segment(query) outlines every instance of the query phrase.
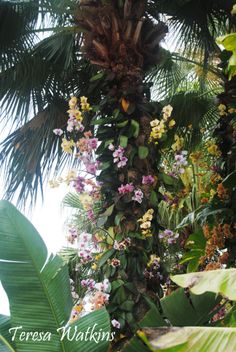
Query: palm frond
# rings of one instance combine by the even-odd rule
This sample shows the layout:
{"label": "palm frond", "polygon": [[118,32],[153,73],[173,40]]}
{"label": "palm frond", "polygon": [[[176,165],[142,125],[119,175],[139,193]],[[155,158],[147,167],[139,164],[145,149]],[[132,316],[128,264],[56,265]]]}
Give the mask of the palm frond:
{"label": "palm frond", "polygon": [[231,24],[231,19],[230,12],[234,4],[234,0],[226,0],[222,2],[221,0],[210,0],[206,1],[202,0],[194,1],[196,0],[186,0],[182,1],[178,0],[158,0],[156,3],[156,9],[167,17],[167,23],[172,37],[172,41],[177,43],[179,49],[185,52],[185,56],[191,56],[201,52],[207,58],[218,50],[218,49],[215,43],[215,38],[219,35],[226,32]]}
{"label": "palm frond", "polygon": [[196,91],[192,90],[193,91],[182,91],[178,92],[169,99],[164,100],[163,103],[164,105],[171,104],[173,107],[173,112],[172,116],[176,122],[176,127],[173,131],[172,134],[166,144],[170,147],[173,142],[174,135],[175,133],[179,135],[184,137],[185,141],[185,147],[190,152],[195,148],[197,144],[201,142],[203,132],[207,130],[210,132],[212,127],[210,127],[215,125],[219,118],[218,111],[214,97],[210,95],[206,94],[201,94],[197,89]]}
{"label": "palm frond", "polygon": [[208,67],[207,72],[204,71],[204,66],[202,62],[182,56],[180,54],[162,49],[162,63],[154,67],[148,74],[146,78],[147,82],[151,81],[153,83],[152,92],[152,97],[154,100],[171,99],[172,96],[180,91],[197,90],[201,91],[201,94],[215,95],[221,91],[220,85],[223,80],[222,72],[215,66],[213,61]]}
{"label": "palm frond", "polygon": [[[72,217],[72,222],[76,227],[79,231],[83,232],[84,231],[90,232],[94,225],[88,217],[87,212],[85,211],[83,206],[81,202],[80,195],[77,193],[73,192],[67,194],[63,200],[63,205],[71,209],[73,213],[71,219]],[[100,212],[101,214],[101,207],[98,201],[94,206],[93,209],[94,215],[96,218]]]}
{"label": "palm frond", "polygon": [[66,113],[67,103],[59,98],[54,100],[51,104],[26,124],[8,136],[1,144],[1,163],[4,168],[5,174],[5,182],[6,186],[5,197],[10,200],[16,192],[18,195],[20,203],[25,204],[27,197],[31,198],[31,202],[35,203],[37,191],[43,191],[43,182],[47,180],[50,174],[53,170],[58,170],[71,160],[66,154],[61,152],[60,141],[52,132],[54,128],[64,127],[66,122]]}

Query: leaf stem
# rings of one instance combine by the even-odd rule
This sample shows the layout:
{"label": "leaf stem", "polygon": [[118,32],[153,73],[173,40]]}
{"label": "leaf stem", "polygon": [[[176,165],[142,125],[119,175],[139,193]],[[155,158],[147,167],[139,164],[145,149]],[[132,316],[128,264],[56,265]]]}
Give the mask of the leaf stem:
{"label": "leaf stem", "polygon": [[13,348],[8,342],[1,334],[0,337],[0,341],[2,341],[5,345],[5,347],[6,345],[11,352],[15,352],[17,351],[13,349]]}

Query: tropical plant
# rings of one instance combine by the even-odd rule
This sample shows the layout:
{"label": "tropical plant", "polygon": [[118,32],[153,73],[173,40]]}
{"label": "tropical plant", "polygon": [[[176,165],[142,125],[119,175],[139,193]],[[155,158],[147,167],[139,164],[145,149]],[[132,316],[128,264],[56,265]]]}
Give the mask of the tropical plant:
{"label": "tropical plant", "polygon": [[[124,349],[124,352],[143,351],[151,351],[155,352],[160,351],[182,352],[189,351],[197,352],[210,351],[220,351],[224,348],[230,352],[234,352],[236,337],[235,321],[234,317],[235,311],[234,305],[228,314],[227,318],[221,320],[220,327],[215,327],[213,323],[205,317],[205,322],[206,326],[202,327],[196,326],[190,326],[192,318],[188,315],[177,314],[177,320],[173,320],[173,325],[166,327],[165,324],[161,323],[159,317],[153,315],[153,321],[149,316],[140,327],[141,329],[137,333],[147,346],[146,350],[139,341],[137,337],[130,341]],[[234,277],[236,273],[236,269],[228,269],[224,270],[220,270],[179,275],[173,276],[171,279],[181,286],[187,288],[197,296],[190,294],[190,299],[194,307],[198,299],[206,304],[205,308],[197,306],[196,313],[202,308],[205,313],[210,306],[205,300],[202,294],[210,291],[221,295],[231,300],[235,300],[235,282]],[[177,290],[171,295],[166,298],[169,301],[173,300],[175,307],[172,306],[172,312],[180,313],[182,300],[177,304],[177,299],[173,296],[182,291]],[[182,321],[186,316],[187,322],[181,324]],[[189,307],[186,311],[190,312]],[[146,325],[146,328],[142,328]],[[159,328],[153,328],[154,326]]]}
{"label": "tropical plant", "polygon": [[[6,201],[0,201],[0,280],[9,298],[11,317],[0,316],[0,350],[4,352],[13,351],[55,351],[71,352],[80,350],[85,351],[99,351],[103,352],[108,350],[110,337],[110,326],[109,317],[105,309],[98,310],[82,318],[78,321],[70,321],[73,303],[67,266],[58,255],[48,255],[46,247],[42,239],[30,222],[12,205]],[[91,337],[93,328],[95,338]],[[88,333],[85,339],[86,330]],[[25,337],[28,332],[28,338]],[[69,335],[65,334],[69,331]]]}
{"label": "tropical plant", "polygon": [[[9,121],[15,130],[2,144],[1,159],[5,166],[6,194],[10,199],[17,192],[21,205],[29,195],[35,202],[35,194],[43,190],[43,180],[48,179],[50,170],[57,170],[64,165],[68,158],[61,154],[58,141],[50,131],[57,126],[63,127],[66,108],[66,101],[70,95],[87,95],[93,104],[100,100],[100,89],[105,81],[94,74],[99,73],[99,68],[91,65],[84,57],[81,47],[82,41],[81,29],[74,20],[79,13],[77,1],[68,0],[46,1],[7,1],[1,2],[1,13],[3,19],[1,29],[1,68],[0,89],[2,109],[2,117]],[[204,104],[202,97],[203,90],[209,93],[218,86],[218,80],[221,76],[220,71],[215,68],[214,56],[218,49],[214,41],[214,37],[227,33],[228,28],[231,24],[230,12],[234,1],[210,1],[206,3],[202,0],[200,6],[196,6],[194,1],[147,1],[146,10],[148,17],[157,20],[161,17],[166,18],[171,34],[175,33],[176,45],[176,53],[160,50],[158,64],[151,67],[145,74],[148,83],[155,82],[154,94],[162,99],[177,92],[195,89],[200,104]],[[121,5],[129,6],[129,1],[120,1]],[[203,116],[197,115],[195,122],[200,121]],[[216,78],[211,79],[207,72],[214,74]],[[187,43],[192,42],[191,48]]]}

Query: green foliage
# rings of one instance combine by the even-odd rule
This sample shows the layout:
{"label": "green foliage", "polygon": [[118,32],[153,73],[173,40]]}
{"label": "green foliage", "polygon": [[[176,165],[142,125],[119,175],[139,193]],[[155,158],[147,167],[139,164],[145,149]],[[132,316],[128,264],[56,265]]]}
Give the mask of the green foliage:
{"label": "green foliage", "polygon": [[232,268],[233,269],[223,269],[211,271],[200,272],[177,275],[171,277],[172,281],[173,281],[180,286],[185,288],[189,288],[192,293],[197,294],[201,294],[205,292],[211,292],[218,293],[231,300],[236,300],[236,292],[235,285],[236,269]]}
{"label": "green foliage", "polygon": [[[25,332],[36,331],[51,332],[51,337],[50,341],[42,341],[24,340],[20,339],[18,334],[15,340],[16,351],[28,350],[39,351],[64,351],[73,352],[78,350],[78,348],[84,351],[105,351],[108,347],[108,342],[102,341],[97,344],[93,341],[70,341],[66,339],[61,340],[61,332],[56,330],[67,325],[70,316],[73,304],[70,289],[69,277],[67,267],[60,257],[52,255],[48,257],[47,249],[41,238],[35,229],[27,219],[16,210],[16,208],[6,201],[1,201],[0,206],[0,225],[1,229],[0,238],[0,280],[8,296],[10,303],[11,318],[10,321],[3,317],[1,319],[1,329],[4,339],[0,337],[1,343],[5,346],[12,345],[9,336],[6,332],[6,326],[16,327],[22,326]],[[109,320],[106,311],[104,309],[95,312],[82,318],[71,325],[71,329],[75,328],[84,333],[96,323],[95,331],[102,330],[109,333]]]}
{"label": "green foliage", "polygon": [[[178,289],[170,295],[160,300],[160,310],[152,303],[148,312],[138,324],[139,329],[148,328],[156,328],[165,327],[169,330],[171,326],[198,326],[207,324],[213,314],[214,308],[221,299],[216,298],[214,294],[208,293],[202,295],[186,294],[183,289]],[[139,339],[135,336],[126,344],[122,350],[122,352],[139,352],[148,351],[148,350]]]}
{"label": "green foliage", "polygon": [[[1,43],[1,54],[0,97],[3,108],[2,117],[9,121],[16,131],[2,144],[1,151],[3,156],[2,161],[10,178],[6,176],[6,195],[9,199],[16,192],[22,204],[28,196],[35,202],[36,194],[42,187],[43,180],[46,180],[50,170],[57,171],[67,163],[68,159],[61,156],[55,138],[52,133],[52,120],[57,121],[55,116],[65,114],[65,109],[58,106],[57,101],[67,99],[72,95],[84,95],[91,97],[91,101],[96,104],[107,90],[105,86],[110,83],[103,71],[89,64],[85,59],[81,58],[81,28],[74,25],[74,16],[76,12],[77,2],[73,0],[47,0],[43,1],[22,1],[18,2],[6,1],[1,3],[1,15],[3,20],[0,33]],[[201,98],[198,105],[194,98],[194,117],[191,117],[188,110],[182,114],[181,125],[186,125],[193,119],[196,126],[191,137],[195,142],[200,139],[199,126],[208,121],[209,125],[215,117],[215,112],[212,108],[203,116],[198,114],[200,107],[210,105],[203,102],[205,93],[210,98],[219,88],[219,80],[222,74],[215,68],[210,56],[218,50],[214,40],[214,36],[225,34],[231,20],[229,15],[234,1],[201,1],[200,7],[193,1],[181,2],[176,0],[171,2],[161,1],[148,1],[146,14],[156,21],[160,15],[167,15],[167,23],[170,28],[170,33],[174,33],[177,45],[175,54],[163,49],[160,55],[160,62],[147,73],[146,81],[148,86],[154,81],[153,98],[165,99],[180,93],[190,91],[200,92]],[[28,154],[27,143],[22,143],[21,148],[21,155],[14,155],[14,149],[18,139],[22,139],[22,130],[17,128],[22,126],[31,120],[33,116],[41,115],[43,110],[45,117],[45,129],[32,130],[27,126],[29,133],[26,137],[35,141],[33,159],[37,167],[29,169],[26,162],[28,155],[24,160],[23,156]],[[139,127],[136,120],[132,120],[133,137],[137,136]],[[34,138],[39,133],[45,131],[45,138]],[[130,103],[129,115],[136,104]],[[214,75],[214,79],[208,78],[208,71]],[[119,1],[119,7],[124,5],[124,1]],[[103,123],[103,119],[98,119],[99,123]],[[60,123],[55,127],[64,127]],[[54,164],[55,155],[58,161]],[[40,149],[43,143],[45,148]],[[46,149],[51,151],[50,156]]]}
{"label": "green foliage", "polygon": [[236,74],[236,33],[232,33],[217,38],[217,42],[218,44],[223,46],[227,51],[231,51],[232,53],[231,57],[229,58],[227,70],[226,72],[229,74],[229,79],[232,79]]}
{"label": "green foliage", "polygon": [[236,328],[226,328],[204,327],[185,327],[183,328],[176,328],[144,329],[139,335],[148,346],[150,351],[157,352],[206,352],[204,351],[211,352],[219,351],[224,349],[228,352],[234,352],[236,340]]}
{"label": "green foliage", "polygon": [[190,235],[186,244],[185,247],[187,251],[184,253],[179,263],[181,264],[188,263],[187,268],[187,272],[196,272],[199,266],[199,260],[205,253],[206,240],[201,230]]}

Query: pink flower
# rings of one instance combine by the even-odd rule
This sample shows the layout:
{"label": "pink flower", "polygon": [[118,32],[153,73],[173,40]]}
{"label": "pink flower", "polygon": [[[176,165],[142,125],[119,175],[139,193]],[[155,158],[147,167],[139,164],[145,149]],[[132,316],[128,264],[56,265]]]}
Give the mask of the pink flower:
{"label": "pink flower", "polygon": [[145,185],[149,184],[153,184],[155,181],[154,177],[152,175],[148,175],[146,176],[142,176],[142,184],[147,184]]}
{"label": "pink flower", "polygon": [[105,292],[109,290],[110,284],[109,280],[108,279],[104,279],[103,282],[97,283],[96,282],[95,287],[98,291],[102,291]]}
{"label": "pink flower", "polygon": [[126,165],[128,160],[127,157],[124,156],[124,148],[120,146],[115,151],[113,148],[114,146],[112,145],[111,144],[109,149],[113,151],[114,150],[114,151],[112,155],[113,155],[114,160],[112,161],[115,163],[117,163],[118,168],[120,168]]}
{"label": "pink flower", "polygon": [[93,258],[92,259],[91,251],[87,249],[83,249],[85,250],[81,250],[78,254],[81,259],[82,262],[85,263],[91,262]]}
{"label": "pink flower", "polygon": [[87,172],[95,175],[97,170],[97,163],[90,163],[85,165],[86,169]]}
{"label": "pink flower", "polygon": [[119,321],[118,321],[115,319],[111,320],[111,322],[112,326],[118,329],[120,329],[120,325]]}
{"label": "pink flower", "polygon": [[139,189],[137,190],[135,190],[134,195],[132,198],[132,200],[136,201],[141,204],[143,199],[143,192]]}
{"label": "pink flower", "polygon": [[124,149],[124,148],[119,146],[118,149],[116,149],[113,153],[113,157],[115,158],[119,158],[123,157]]}
{"label": "pink flower", "polygon": [[63,130],[58,128],[56,129],[54,129],[53,132],[55,135],[61,136],[63,134]]}
{"label": "pink flower", "polygon": [[92,279],[85,279],[87,280],[82,280],[81,282],[81,286],[85,288],[94,289],[95,285],[95,281]]}
{"label": "pink flower", "polygon": [[90,208],[87,212],[87,216],[90,221],[94,221],[95,220],[95,216],[93,210],[91,209]]}
{"label": "pink flower", "polygon": [[98,141],[98,139],[96,138],[91,138],[93,139],[89,139],[88,142],[89,147],[93,149],[97,149]]}
{"label": "pink flower", "polygon": [[133,192],[134,188],[133,184],[131,183],[129,184],[124,185],[122,184],[118,189],[119,194],[125,195],[124,194]]}
{"label": "pink flower", "polygon": [[83,177],[77,176],[76,180],[74,182],[73,186],[79,194],[80,193],[84,191],[85,184],[84,186],[84,183],[85,179]]}
{"label": "pink flower", "polygon": [[110,151],[114,151],[115,149],[114,145],[111,143],[110,143],[108,147],[108,148]]}
{"label": "pink flower", "polygon": [[119,168],[123,167],[127,164],[128,158],[127,159],[124,155],[117,164],[118,169]]}

